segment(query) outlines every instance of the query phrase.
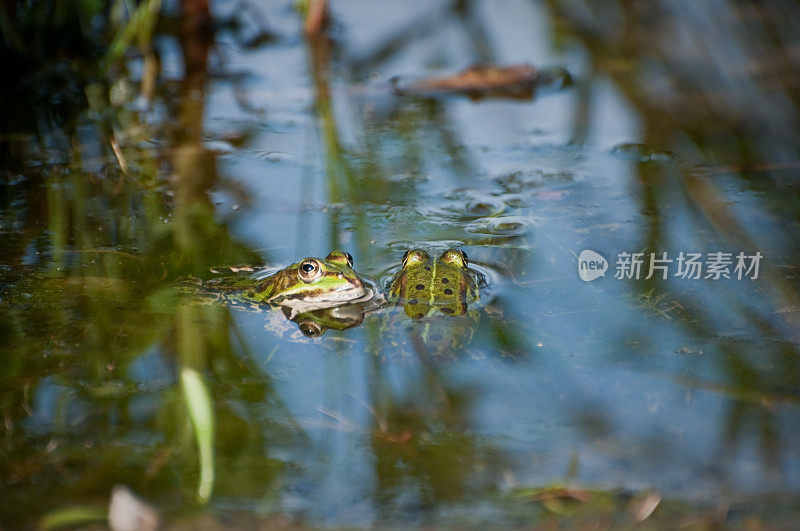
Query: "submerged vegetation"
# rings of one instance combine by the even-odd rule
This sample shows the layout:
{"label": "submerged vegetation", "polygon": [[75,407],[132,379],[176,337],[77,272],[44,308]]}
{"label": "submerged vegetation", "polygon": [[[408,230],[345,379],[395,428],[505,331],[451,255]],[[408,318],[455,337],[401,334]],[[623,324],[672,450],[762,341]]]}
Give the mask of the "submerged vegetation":
{"label": "submerged vegetation", "polygon": [[[798,294],[799,62],[800,9],[792,2],[725,2],[692,8],[671,2],[528,2],[494,7],[473,0],[387,4],[381,14],[337,0],[274,5],[256,1],[2,2],[0,57],[7,73],[0,116],[0,375],[0,526],[53,528],[106,520],[112,492],[134,492],[167,523],[249,527],[258,522],[317,526],[434,525],[584,526],[788,524],[800,514],[798,433],[800,309]],[[388,289],[407,250],[466,249],[480,278],[480,305],[429,318],[412,296],[391,316],[362,311],[284,314],[184,296],[186,283],[212,280],[220,268],[286,264],[338,248],[350,249],[359,273]],[[579,281],[575,261],[580,249],[594,249],[610,259],[618,252],[760,251],[766,258],[758,281],[661,279]]]}

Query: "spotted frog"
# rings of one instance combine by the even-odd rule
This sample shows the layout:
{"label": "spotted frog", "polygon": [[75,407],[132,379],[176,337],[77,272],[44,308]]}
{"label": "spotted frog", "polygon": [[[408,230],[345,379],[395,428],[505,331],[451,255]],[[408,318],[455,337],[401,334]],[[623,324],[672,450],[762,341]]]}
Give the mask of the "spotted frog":
{"label": "spotted frog", "polygon": [[469,268],[467,254],[460,250],[448,249],[434,261],[426,251],[419,249],[411,249],[403,256],[401,269],[391,281],[388,298],[390,303],[402,305],[407,315],[411,318],[417,320],[439,313],[452,316],[464,315],[467,311],[468,305],[478,300],[479,296],[478,286],[481,278],[479,273]]}
{"label": "spotted frog", "polygon": [[368,300],[375,294],[371,285],[360,278],[353,268],[353,258],[349,253],[335,249],[324,259],[309,257],[291,265],[258,282],[240,295],[243,299],[291,308],[297,312],[301,312],[333,307],[345,304]]}

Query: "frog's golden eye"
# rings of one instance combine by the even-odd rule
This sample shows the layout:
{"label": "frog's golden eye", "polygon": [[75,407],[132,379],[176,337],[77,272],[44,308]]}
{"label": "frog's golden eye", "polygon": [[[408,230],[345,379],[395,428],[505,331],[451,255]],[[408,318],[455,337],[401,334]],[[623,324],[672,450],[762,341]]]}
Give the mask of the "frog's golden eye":
{"label": "frog's golden eye", "polygon": [[466,253],[460,250],[449,249],[443,253],[440,258],[443,262],[451,263],[459,267],[468,267],[468,259]]}
{"label": "frog's golden eye", "polygon": [[330,253],[326,258],[326,260],[333,263],[342,264],[346,264],[352,269],[354,261],[351,254],[347,252],[339,250],[335,250]]}
{"label": "frog's golden eye", "polygon": [[406,267],[411,264],[417,263],[421,263],[427,261],[429,257],[426,252],[418,249],[411,249],[404,254],[402,260],[402,266]]}
{"label": "frog's golden eye", "polygon": [[300,263],[298,270],[298,277],[304,282],[309,283],[318,279],[322,274],[322,268],[320,262],[313,258],[307,258]]}

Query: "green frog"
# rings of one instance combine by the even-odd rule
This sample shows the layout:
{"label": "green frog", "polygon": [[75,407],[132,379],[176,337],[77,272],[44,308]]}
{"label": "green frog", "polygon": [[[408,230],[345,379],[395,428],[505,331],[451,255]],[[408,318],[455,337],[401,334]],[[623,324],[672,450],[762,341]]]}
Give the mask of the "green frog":
{"label": "green frog", "polygon": [[409,317],[418,320],[432,315],[437,312],[452,316],[464,315],[467,311],[468,305],[478,300],[478,289],[481,278],[480,273],[470,269],[466,253],[460,250],[448,249],[435,261],[426,251],[419,249],[411,249],[403,255],[402,268],[395,276],[391,282],[389,290],[389,302],[396,304],[401,304]]}
{"label": "green frog", "polygon": [[310,257],[293,264],[262,280],[242,293],[242,297],[257,302],[265,302],[270,304],[292,308],[299,312],[332,307],[348,303],[358,302],[370,299],[374,294],[372,286],[361,279],[353,269],[353,258],[349,253],[335,249],[324,259]]}
{"label": "green frog", "polygon": [[291,309],[292,317],[304,312],[364,301],[372,299],[376,291],[372,284],[361,279],[353,269],[353,258],[349,253],[335,249],[324,259],[308,257],[281,270],[266,278],[255,280],[251,277],[230,282],[222,281],[208,286],[219,289],[241,291],[233,298],[258,303],[266,303]]}

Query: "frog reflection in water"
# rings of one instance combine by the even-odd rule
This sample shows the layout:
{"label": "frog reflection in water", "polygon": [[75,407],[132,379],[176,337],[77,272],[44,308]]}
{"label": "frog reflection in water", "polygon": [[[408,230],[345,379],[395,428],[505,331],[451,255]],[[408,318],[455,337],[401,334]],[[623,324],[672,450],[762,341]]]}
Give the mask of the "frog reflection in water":
{"label": "frog reflection in water", "polygon": [[353,257],[348,253],[335,249],[324,259],[310,257],[289,266],[245,289],[239,297],[246,300],[290,308],[290,317],[295,318],[299,313],[328,308],[371,299],[375,294],[371,285],[361,279],[353,269]]}
{"label": "frog reflection in water", "polygon": [[413,249],[404,254],[402,268],[392,280],[389,290],[389,300],[393,303],[402,305],[407,315],[413,319],[422,319],[438,312],[450,316],[464,315],[467,311],[468,305],[478,299],[479,273],[469,268],[467,255],[463,251],[452,249],[447,250],[435,261],[424,250]]}
{"label": "frog reflection in water", "polygon": [[329,329],[341,331],[361,325],[366,312],[364,306],[360,303],[350,303],[340,306],[314,310],[292,315],[292,310],[286,307],[282,308],[285,318],[296,323],[303,336],[314,338],[322,335]]}

